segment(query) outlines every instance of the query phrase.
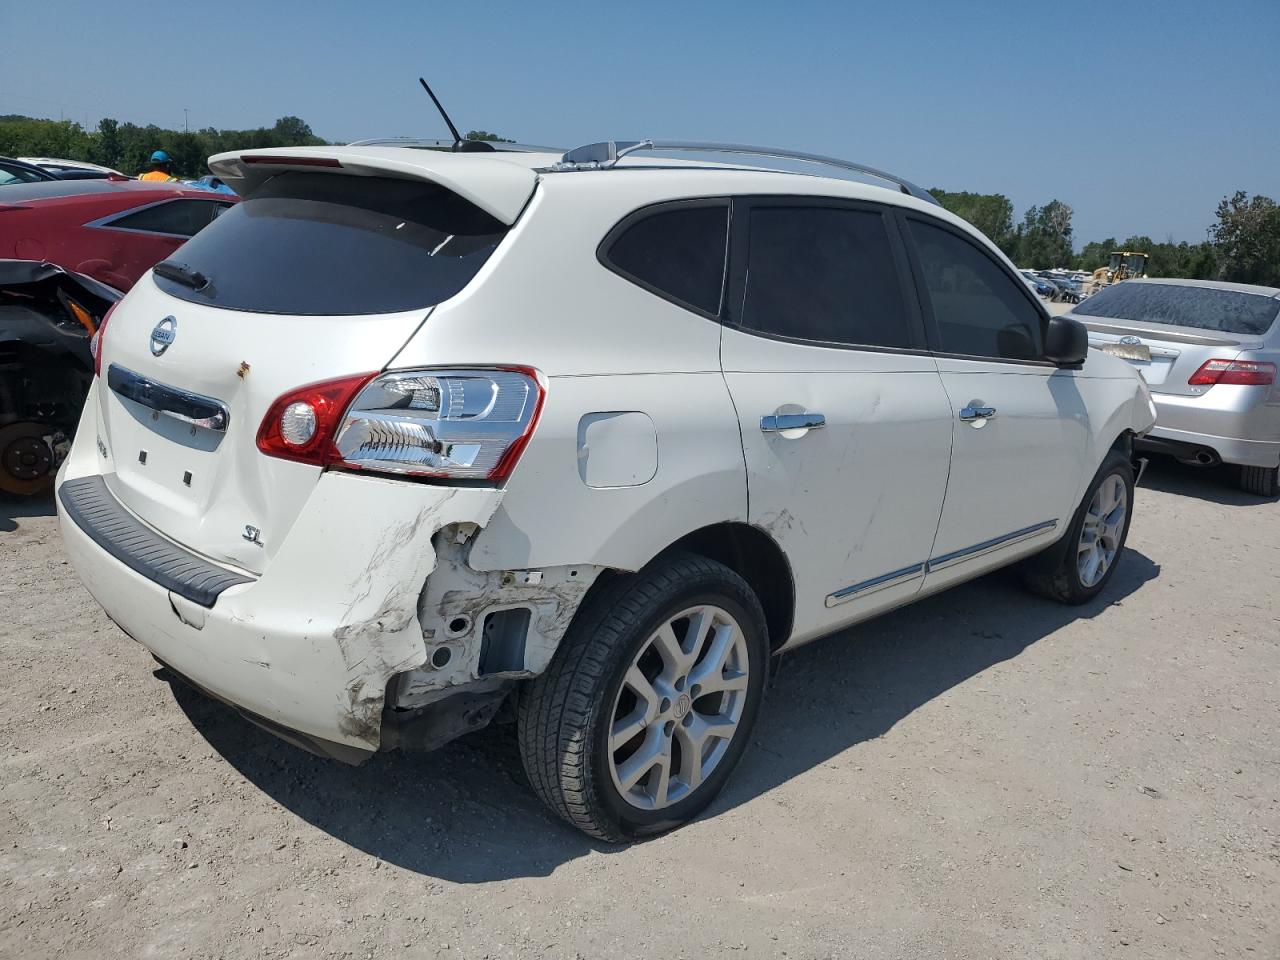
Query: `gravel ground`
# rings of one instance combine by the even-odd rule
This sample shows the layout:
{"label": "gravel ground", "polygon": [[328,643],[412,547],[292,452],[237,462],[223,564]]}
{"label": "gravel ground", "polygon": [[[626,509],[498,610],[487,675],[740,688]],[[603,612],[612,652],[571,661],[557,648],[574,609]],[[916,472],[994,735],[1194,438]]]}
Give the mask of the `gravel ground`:
{"label": "gravel ground", "polygon": [[1280,507],[1235,492],[1230,474],[1156,462],[1143,481],[1127,553],[1106,594],[1092,605],[1070,610],[1025,595],[1008,575],[996,574],[799,651],[783,661],[751,749],[724,796],[699,823],[630,849],[596,844],[550,818],[527,791],[508,729],[491,729],[430,756],[382,755],[358,770],[314,758],[277,741],[224,708],[155,677],[152,659],[107,621],[66,566],[50,502],[0,505],[0,630],[0,957],[624,957],[1185,958],[1280,957]]}

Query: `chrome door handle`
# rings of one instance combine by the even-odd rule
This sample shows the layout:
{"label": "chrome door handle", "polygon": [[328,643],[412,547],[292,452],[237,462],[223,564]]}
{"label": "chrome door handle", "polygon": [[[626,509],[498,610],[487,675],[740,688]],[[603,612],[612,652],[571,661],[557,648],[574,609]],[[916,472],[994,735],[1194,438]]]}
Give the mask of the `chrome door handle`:
{"label": "chrome door handle", "polygon": [[959,419],[966,422],[978,421],[990,419],[995,416],[997,411],[994,407],[986,406],[966,406],[961,409],[959,413]]}
{"label": "chrome door handle", "polygon": [[762,432],[779,432],[788,430],[811,429],[817,429],[825,426],[826,420],[822,413],[808,413],[792,414],[768,415],[760,418],[760,428]]}

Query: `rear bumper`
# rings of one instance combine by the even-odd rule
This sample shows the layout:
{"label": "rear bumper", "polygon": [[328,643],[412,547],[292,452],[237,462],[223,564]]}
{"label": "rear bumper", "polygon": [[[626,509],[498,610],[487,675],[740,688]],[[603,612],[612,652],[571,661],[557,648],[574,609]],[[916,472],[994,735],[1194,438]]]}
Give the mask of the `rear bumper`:
{"label": "rear bumper", "polygon": [[[337,756],[343,747],[370,752],[380,746],[383,705],[388,682],[398,674],[424,664],[427,652],[418,613],[419,596],[437,561],[431,538],[450,523],[487,524],[502,495],[492,488],[446,488],[340,473],[324,473],[264,575],[226,587],[208,608],[175,593],[113,556],[67,513],[60,495],[56,498],[65,550],[80,579],[121,629],[194,685],[239,709],[287,739],[293,730],[306,747]],[[58,484],[94,474],[96,452],[89,437],[83,437],[62,469]]]}
{"label": "rear bumper", "polygon": [[1216,386],[1196,397],[1153,393],[1158,419],[1149,436],[1148,449],[1209,449],[1224,462],[1249,466],[1274,467],[1280,464],[1280,394],[1257,387]]}
{"label": "rear bumper", "polygon": [[1222,462],[1240,465],[1266,467],[1280,466],[1280,441],[1256,441],[1175,430],[1157,426],[1147,436],[1136,441],[1137,448],[1178,456],[1183,459],[1193,459],[1197,451],[1211,450]]}

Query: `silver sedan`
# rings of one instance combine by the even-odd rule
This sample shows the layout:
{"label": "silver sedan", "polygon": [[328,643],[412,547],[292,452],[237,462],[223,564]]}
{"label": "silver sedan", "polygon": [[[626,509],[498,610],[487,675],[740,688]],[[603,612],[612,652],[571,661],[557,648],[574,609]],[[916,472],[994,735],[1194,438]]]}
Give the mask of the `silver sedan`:
{"label": "silver sedan", "polygon": [[1118,355],[1138,368],[1148,383],[1157,408],[1157,423],[1142,446],[1171,454],[1184,462],[1208,465],[1224,462],[1241,465],[1241,486],[1248,492],[1271,497],[1280,489],[1280,392],[1275,383],[1280,358],[1280,289],[1212,281],[1161,279],[1131,279],[1109,286],[1078,305],[1071,312],[1089,328],[1091,346]]}

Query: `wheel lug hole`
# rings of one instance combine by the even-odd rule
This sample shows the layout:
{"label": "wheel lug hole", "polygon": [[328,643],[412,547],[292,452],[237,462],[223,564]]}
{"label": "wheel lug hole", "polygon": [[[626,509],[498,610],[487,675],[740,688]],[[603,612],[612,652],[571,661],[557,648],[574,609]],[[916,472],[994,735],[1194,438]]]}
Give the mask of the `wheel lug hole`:
{"label": "wheel lug hole", "polygon": [[683,726],[689,727],[693,724],[694,716],[691,710],[690,713],[686,714],[682,721]]}
{"label": "wheel lug hole", "polygon": [[668,720],[664,726],[664,735],[669,737],[673,734],[675,727],[674,721]]}
{"label": "wheel lug hole", "polygon": [[685,686],[685,678],[681,677],[676,679],[674,685],[675,691],[683,691]]}
{"label": "wheel lug hole", "polygon": [[693,684],[690,689],[690,695],[691,699],[697,699],[701,694],[701,687],[697,684]]}
{"label": "wheel lug hole", "polygon": [[664,714],[670,711],[672,705],[670,698],[662,698],[660,709],[660,713]]}

